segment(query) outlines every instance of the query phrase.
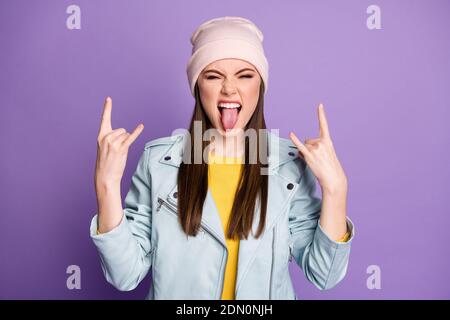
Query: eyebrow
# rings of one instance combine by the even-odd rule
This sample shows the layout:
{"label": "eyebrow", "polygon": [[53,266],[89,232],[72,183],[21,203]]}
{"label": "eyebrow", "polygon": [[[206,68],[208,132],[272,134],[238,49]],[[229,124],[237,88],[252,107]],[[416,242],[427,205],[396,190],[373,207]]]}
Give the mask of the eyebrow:
{"label": "eyebrow", "polygon": [[[208,70],[204,71],[204,75],[205,74],[209,72],[217,73],[223,76],[225,75],[217,70],[211,69]],[[247,71],[253,71],[254,73],[254,70],[249,68],[245,68],[243,69],[242,69],[235,73],[235,75],[236,75],[242,72]]]}

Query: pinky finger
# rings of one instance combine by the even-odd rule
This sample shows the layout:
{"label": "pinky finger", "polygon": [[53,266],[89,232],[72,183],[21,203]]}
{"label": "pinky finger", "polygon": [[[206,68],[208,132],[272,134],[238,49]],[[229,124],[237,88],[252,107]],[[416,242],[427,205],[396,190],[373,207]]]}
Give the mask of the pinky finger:
{"label": "pinky finger", "polygon": [[134,142],[144,129],[144,125],[142,124],[143,123],[139,124],[127,138],[123,143],[128,147]]}

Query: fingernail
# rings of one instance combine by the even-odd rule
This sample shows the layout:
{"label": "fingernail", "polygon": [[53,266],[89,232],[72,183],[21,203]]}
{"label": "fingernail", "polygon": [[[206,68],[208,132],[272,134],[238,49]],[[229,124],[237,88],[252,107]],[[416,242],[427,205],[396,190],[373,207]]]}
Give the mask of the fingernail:
{"label": "fingernail", "polygon": [[108,95],[106,98],[106,101],[110,102],[111,100],[111,99]]}

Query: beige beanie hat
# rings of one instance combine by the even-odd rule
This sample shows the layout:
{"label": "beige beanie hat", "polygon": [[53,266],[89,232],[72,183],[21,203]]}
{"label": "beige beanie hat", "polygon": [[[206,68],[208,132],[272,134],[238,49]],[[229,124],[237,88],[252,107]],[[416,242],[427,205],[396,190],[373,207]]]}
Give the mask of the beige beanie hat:
{"label": "beige beanie hat", "polygon": [[194,90],[197,79],[202,70],[209,64],[214,61],[227,58],[236,58],[244,60],[254,65],[263,80],[265,87],[265,94],[268,87],[268,62],[265,56],[263,46],[263,35],[261,31],[254,23],[247,19],[240,17],[227,16],[219,18],[215,18],[207,21],[200,25],[192,35],[190,41],[193,46],[192,51],[192,55],[189,60],[186,68],[190,89],[194,97]]}

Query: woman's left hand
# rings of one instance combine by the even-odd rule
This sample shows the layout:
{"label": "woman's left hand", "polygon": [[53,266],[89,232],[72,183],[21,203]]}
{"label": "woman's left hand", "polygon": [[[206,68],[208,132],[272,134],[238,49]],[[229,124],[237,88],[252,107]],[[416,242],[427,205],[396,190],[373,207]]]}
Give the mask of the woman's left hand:
{"label": "woman's left hand", "polygon": [[320,133],[318,138],[310,139],[306,139],[304,145],[292,131],[290,134],[290,138],[297,147],[300,153],[313,173],[317,178],[322,189],[322,193],[328,193],[332,195],[339,194],[345,194],[347,191],[347,178],[341,165],[336,155],[330,135],[323,105],[321,103],[318,108],[318,113]]}

